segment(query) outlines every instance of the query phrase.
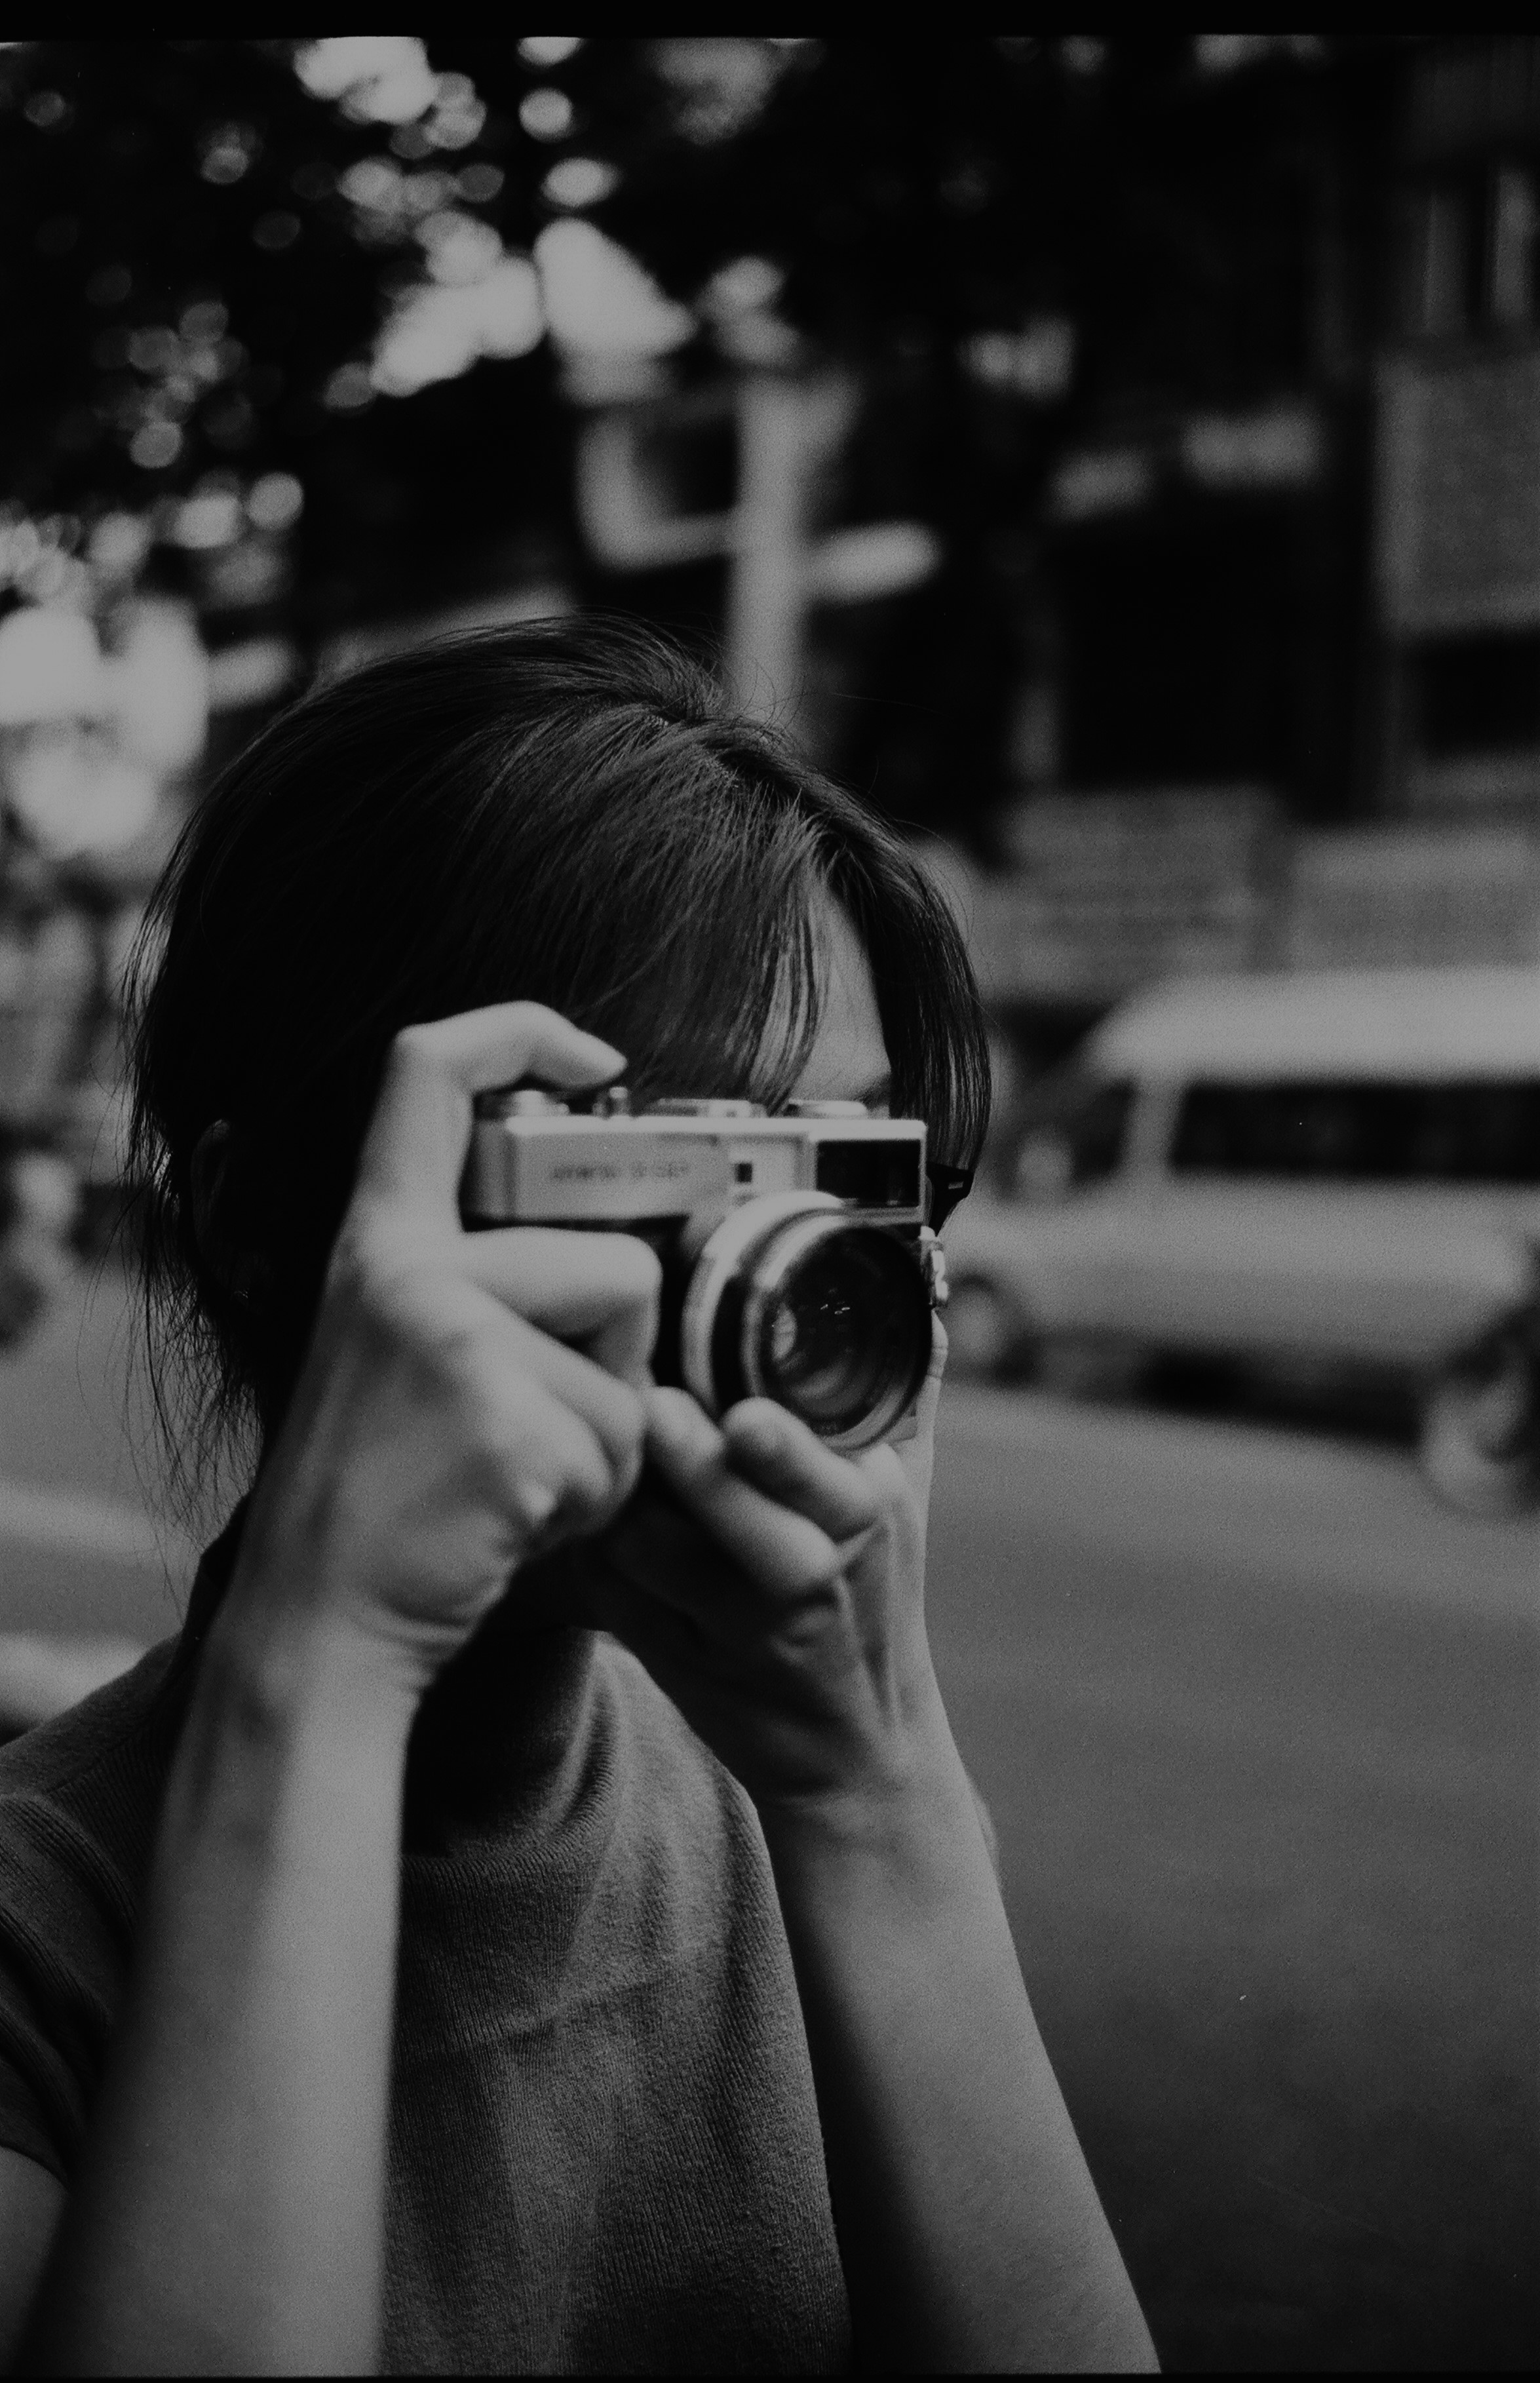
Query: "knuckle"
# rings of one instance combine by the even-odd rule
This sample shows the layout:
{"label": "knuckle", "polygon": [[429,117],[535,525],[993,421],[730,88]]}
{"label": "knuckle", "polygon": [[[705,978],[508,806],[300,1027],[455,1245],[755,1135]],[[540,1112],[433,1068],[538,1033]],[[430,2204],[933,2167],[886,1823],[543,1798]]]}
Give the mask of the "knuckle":
{"label": "knuckle", "polygon": [[604,1438],[612,1461],[618,1469],[640,1471],[646,1436],[646,1416],[642,1399],[629,1386],[606,1377],[608,1413]]}
{"label": "knuckle", "polygon": [[593,1524],[601,1524],[612,1516],[630,1491],[622,1471],[617,1464],[613,1449],[590,1427],[580,1425],[566,1436],[562,1459],[563,1501],[577,1515]]}
{"label": "knuckle", "polygon": [[624,1247],[623,1266],[629,1293],[638,1306],[656,1304],[661,1295],[663,1274],[661,1260],[655,1249],[635,1235],[620,1236]]}
{"label": "knuckle", "polygon": [[607,1306],[641,1311],[656,1305],[662,1289],[662,1264],[654,1249],[635,1234],[616,1230],[599,1239],[587,1235],[571,1237],[578,1244],[574,1254],[590,1279],[596,1283]]}
{"label": "knuckle", "polygon": [[513,1461],[528,1470],[528,1453],[538,1443],[546,1474],[570,1511],[594,1521],[606,1521],[626,1501],[641,1475],[645,1438],[642,1401],[625,1387],[596,1370],[574,1404],[572,1389],[552,1392],[529,1383],[534,1406],[520,1399],[517,1415],[484,1434],[483,1451],[487,1462],[508,1468],[511,1449],[521,1451]]}
{"label": "knuckle", "polygon": [[432,1023],[413,1022],[399,1030],[390,1042],[387,1061],[388,1068],[397,1074],[413,1074],[436,1064],[442,1037]]}
{"label": "knuckle", "polygon": [[475,1492],[517,1502],[520,1491],[534,1481],[548,1487],[560,1500],[582,1496],[585,1488],[585,1436],[550,1396],[528,1377],[490,1376],[468,1380],[458,1435],[466,1476]]}
{"label": "knuckle", "polygon": [[645,1456],[645,1429],[640,1401],[627,1393],[603,1418],[597,1418],[597,1427],[591,1431],[591,1444],[599,1475],[596,1477],[594,1503],[612,1513],[624,1504],[640,1481]]}
{"label": "knuckle", "polygon": [[878,1461],[862,1465],[856,1475],[861,1487],[861,1500],[865,1512],[865,1521],[857,1527],[866,1527],[874,1523],[893,1524],[905,1509],[909,1494],[907,1479],[895,1452],[885,1447],[873,1452]]}
{"label": "knuckle", "polygon": [[452,1382],[475,1383],[488,1358],[485,1323],[474,1302],[460,1295],[462,1288],[432,1265],[430,1255],[414,1238],[383,1229],[345,1230],[333,1251],[323,1292],[323,1305],[332,1328],[380,1361],[406,1366],[421,1392]]}
{"label": "knuckle", "polygon": [[410,1262],[399,1241],[381,1221],[365,1215],[350,1216],[339,1233],[328,1265],[326,1282],[327,1296],[349,1308],[366,1314],[391,1314],[400,1306],[401,1284]]}
{"label": "knuckle", "polygon": [[475,1500],[516,1501],[519,1489],[542,1474],[532,1435],[526,1430],[500,1431],[491,1428],[488,1419],[476,1417],[462,1434],[460,1446],[460,1461],[466,1489]]}
{"label": "knuckle", "polygon": [[393,1279],[395,1270],[387,1263],[380,1236],[359,1220],[350,1219],[339,1236],[329,1258],[325,1286],[325,1303],[330,1311],[348,1316],[368,1317],[382,1304],[386,1285]]}
{"label": "knuckle", "polygon": [[849,1530],[860,1531],[889,1519],[904,1488],[904,1478],[898,1466],[853,1461],[842,1460],[842,1475],[839,1486],[842,1509],[850,1516]]}
{"label": "knuckle", "polygon": [[609,1521],[627,1500],[635,1485],[635,1476],[627,1466],[616,1463],[614,1451],[596,1445],[592,1471],[585,1484],[585,1501],[589,1511],[604,1521]]}

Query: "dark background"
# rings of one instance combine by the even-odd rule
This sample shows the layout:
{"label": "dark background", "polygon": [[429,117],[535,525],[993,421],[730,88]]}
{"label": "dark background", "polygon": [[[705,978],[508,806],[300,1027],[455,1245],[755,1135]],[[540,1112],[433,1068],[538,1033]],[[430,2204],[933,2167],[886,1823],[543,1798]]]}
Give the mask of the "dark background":
{"label": "dark background", "polygon": [[[1058,690],[1060,749],[1025,766],[1085,786],[1238,779],[1276,785],[1312,816],[1372,800],[1354,747],[1354,674],[1363,633],[1366,403],[1396,230],[1392,119],[1408,65],[1406,37],[1240,38],[1233,65],[1198,64],[1190,35],[1041,40],[840,38],[775,45],[758,108],[705,43],[591,40],[553,70],[524,61],[514,41],[431,43],[435,68],[469,75],[487,112],[474,140],[428,165],[498,168],[497,195],[460,205],[524,249],[555,213],[541,182],[564,147],[613,163],[620,179],[591,215],[687,302],[736,256],[765,257],[783,271],[781,315],[860,377],[864,401],[833,499],[842,520],[918,515],[942,531],[945,562],[927,587],[827,621],[826,756],[901,817],[988,840],[989,811],[1022,779],[1010,725],[1019,687],[1046,680]],[[548,572],[712,637],[721,597],[710,570],[620,587],[595,584],[571,514],[571,417],[548,346],[400,399],[356,402],[336,377],[363,355],[388,298],[421,265],[409,235],[361,234],[336,176],[389,142],[304,92],[280,41],[15,43],[0,64],[6,214],[29,235],[7,245],[0,412],[10,490],[35,513],[94,514],[281,468],[303,479],[303,528],[265,602],[239,603],[230,556],[195,565],[163,540],[159,569],[190,581],[215,639],[279,619],[310,655],[329,632]],[[1326,463],[1308,487],[1207,495],[1184,483],[1169,451],[1194,409],[1238,412],[1307,395],[1325,424]],[[241,352],[213,389],[170,409],[182,438],[174,461],[145,471],[129,454],[132,433],[171,374],[128,343],[214,300]],[[1156,479],[1150,503],[1094,524],[1043,518],[1042,489],[1066,451],[1134,441]],[[968,344],[1046,318],[1067,325],[1076,358],[1067,385],[1029,393],[979,377]],[[520,100],[557,88],[574,108],[564,144],[524,134]],[[671,367],[684,387],[721,369],[706,321]]]}

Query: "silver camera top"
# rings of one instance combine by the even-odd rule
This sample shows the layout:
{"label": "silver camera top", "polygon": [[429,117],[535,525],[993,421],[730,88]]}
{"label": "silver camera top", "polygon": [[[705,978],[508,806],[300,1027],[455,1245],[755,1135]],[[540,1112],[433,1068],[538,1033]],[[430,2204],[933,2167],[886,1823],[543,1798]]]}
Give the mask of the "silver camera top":
{"label": "silver camera top", "polygon": [[634,1223],[721,1211],[776,1193],[819,1192],[891,1227],[918,1229],[925,1218],[925,1126],[918,1119],[874,1117],[860,1102],[796,1102],[772,1117],[762,1105],[738,1098],[665,1099],[634,1114],[623,1084],[597,1094],[585,1109],[546,1089],[524,1086],[480,1095],[462,1191],[462,1207],[469,1222]]}
{"label": "silver camera top", "polygon": [[767,1396],[786,1406],[835,1449],[849,1451],[910,1432],[930,1358],[933,1310],[946,1296],[940,1246],[926,1225],[926,1130],[922,1120],[873,1116],[859,1101],[797,1101],[775,1116],[750,1099],[663,1099],[634,1114],[623,1085],[613,1085],[581,1104],[546,1087],[524,1084],[479,1097],[460,1201],[470,1226],[523,1224],[632,1230],[648,1241],[662,1259],[662,1292],[654,1366],[659,1380],[682,1383],[713,1416],[747,1396]]}

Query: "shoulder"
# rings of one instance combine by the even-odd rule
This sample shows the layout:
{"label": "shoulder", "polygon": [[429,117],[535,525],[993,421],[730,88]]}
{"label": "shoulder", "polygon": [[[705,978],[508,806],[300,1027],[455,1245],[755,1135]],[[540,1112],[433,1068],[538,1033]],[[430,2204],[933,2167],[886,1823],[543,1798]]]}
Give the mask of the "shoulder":
{"label": "shoulder", "polygon": [[9,1860],[12,1871],[29,1846],[44,1848],[59,1870],[84,1864],[105,1883],[115,1875],[136,1883],[149,1859],[162,1795],[206,1628],[233,1563],[244,1509],[240,1506],[199,1562],[181,1630],[154,1646],[133,1666],[93,1693],[0,1747],[0,1898]]}
{"label": "shoulder", "polygon": [[59,1822],[61,1854],[66,1838],[81,1831],[128,1857],[138,1839],[137,1821],[144,1804],[157,1799],[175,1732],[173,1675],[179,1641],[167,1638],[127,1672],[70,1708],[0,1746],[0,1861],[36,1815],[51,1811]]}

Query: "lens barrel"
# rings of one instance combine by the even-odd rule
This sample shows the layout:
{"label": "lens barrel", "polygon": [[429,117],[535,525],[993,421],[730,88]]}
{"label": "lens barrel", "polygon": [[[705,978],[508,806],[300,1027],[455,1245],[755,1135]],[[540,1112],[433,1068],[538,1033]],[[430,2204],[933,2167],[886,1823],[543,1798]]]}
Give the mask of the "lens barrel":
{"label": "lens barrel", "polygon": [[927,1376],[932,1342],[929,1288],[916,1254],[893,1231],[849,1215],[835,1199],[811,1192],[747,1203],[721,1225],[701,1252],[686,1293],[681,1325],[681,1353],[685,1382],[708,1411],[718,1415],[742,1397],[762,1395],[785,1407],[837,1450],[851,1451],[884,1438],[912,1405]]}

